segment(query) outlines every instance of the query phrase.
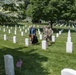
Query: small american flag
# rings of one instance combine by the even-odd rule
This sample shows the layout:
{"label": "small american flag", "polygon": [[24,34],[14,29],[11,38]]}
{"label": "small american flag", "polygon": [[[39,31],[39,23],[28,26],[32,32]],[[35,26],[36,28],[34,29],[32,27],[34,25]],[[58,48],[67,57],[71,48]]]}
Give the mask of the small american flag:
{"label": "small american flag", "polygon": [[16,68],[17,67],[21,68],[23,62],[21,62],[23,61],[19,59],[16,64]]}

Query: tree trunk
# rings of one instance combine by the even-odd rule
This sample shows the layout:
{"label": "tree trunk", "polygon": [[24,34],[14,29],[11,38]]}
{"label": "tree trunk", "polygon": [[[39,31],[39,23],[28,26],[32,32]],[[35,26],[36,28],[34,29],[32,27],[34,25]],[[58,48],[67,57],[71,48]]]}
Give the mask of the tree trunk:
{"label": "tree trunk", "polygon": [[53,30],[53,21],[51,19],[51,27]]}
{"label": "tree trunk", "polygon": [[69,25],[69,23],[67,19],[66,23],[68,27]]}

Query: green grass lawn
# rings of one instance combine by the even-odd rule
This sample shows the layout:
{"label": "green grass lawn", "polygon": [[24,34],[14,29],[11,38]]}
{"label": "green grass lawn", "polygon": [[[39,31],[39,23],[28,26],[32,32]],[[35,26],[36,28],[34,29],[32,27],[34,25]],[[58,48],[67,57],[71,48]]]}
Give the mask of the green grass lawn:
{"label": "green grass lawn", "polygon": [[[72,33],[71,31],[71,33],[73,45],[73,52],[72,54],[66,53],[66,47],[67,35],[68,27],[54,27],[54,33],[55,31],[54,36],[59,30],[64,29],[63,33],[57,38],[56,37],[56,42],[51,45],[50,44],[46,50],[42,50],[41,44],[41,40],[38,41],[40,42],[36,45],[31,45],[28,47],[25,46],[25,42],[24,41],[27,36],[29,39],[29,31],[27,34],[26,32],[24,36],[21,36],[21,34],[19,28],[20,27],[17,27],[18,31],[17,29],[17,35],[16,33],[17,38],[17,42],[15,45],[12,40],[12,39],[14,35],[14,31],[15,27],[13,25],[12,30],[10,26],[9,28],[5,27],[6,31],[7,32],[3,32],[3,26],[0,26],[1,30],[0,31],[0,75],[5,75],[4,60],[4,55],[9,54],[13,56],[14,58],[14,59],[15,75],[61,75],[61,70],[65,68],[69,68],[74,69],[76,70],[76,32],[73,31],[75,30],[71,28]],[[19,57],[20,59],[21,57],[22,62],[23,60],[23,64],[21,70],[20,72],[20,69],[16,67],[16,63]],[[7,41],[4,41],[3,38],[4,33],[5,35],[6,33],[8,38]],[[23,23],[22,22],[21,28],[24,28],[22,27],[29,24]],[[9,35],[8,30],[9,29],[11,29],[11,33]],[[37,35],[39,38],[38,32]],[[24,29],[21,30],[24,31]],[[26,30],[26,27],[25,28]]]}

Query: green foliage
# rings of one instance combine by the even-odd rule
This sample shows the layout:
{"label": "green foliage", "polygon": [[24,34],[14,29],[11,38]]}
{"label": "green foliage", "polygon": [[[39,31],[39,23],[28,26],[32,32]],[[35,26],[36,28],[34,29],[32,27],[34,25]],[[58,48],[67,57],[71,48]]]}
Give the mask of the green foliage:
{"label": "green foliage", "polygon": [[55,21],[58,20],[64,20],[68,21],[71,20],[75,20],[76,18],[75,19],[76,15],[76,9],[75,11],[76,7],[76,3],[75,0],[30,0],[30,4],[27,8],[26,15],[32,17],[32,19],[37,20],[39,21],[40,19],[49,21],[50,20],[54,21],[55,19]]}
{"label": "green foliage", "polygon": [[7,15],[7,14],[0,13],[0,24],[12,23],[17,22],[17,17]]}
{"label": "green foliage", "polygon": [[28,3],[28,1],[27,0],[23,1],[25,0],[21,1],[18,0],[16,3],[3,4],[2,6],[3,10],[1,11],[1,15],[2,14],[0,18],[0,22],[2,23],[6,22],[4,23],[9,22],[17,22],[19,20],[25,19],[26,17],[26,10]]}
{"label": "green foliage", "polygon": [[31,17],[32,17],[33,21],[38,22],[43,16],[43,11],[42,13],[43,7],[43,2],[42,4],[43,0],[38,0],[40,1],[36,0],[30,0],[30,4],[27,8],[26,14]]}
{"label": "green foliage", "polygon": [[9,4],[5,4],[2,6],[5,11],[9,10],[10,11],[17,11],[17,8],[15,4],[13,3]]}
{"label": "green foliage", "polygon": [[43,19],[45,19],[49,20],[47,21],[52,20],[57,20],[57,13],[60,11],[57,9],[58,1],[56,0],[50,0],[47,6],[45,6],[43,11],[44,13],[44,17],[47,17]]}
{"label": "green foliage", "polygon": [[4,3],[3,8],[5,11],[9,11],[8,10],[12,12],[17,12],[18,13],[18,17],[21,21],[21,19],[25,19],[27,17],[25,16],[32,18],[32,21],[37,23],[41,20],[49,21],[53,22],[59,20],[64,20],[68,22],[70,20],[75,20],[76,18],[76,0],[17,0],[17,2],[15,3],[5,4]]}
{"label": "green foliage", "polygon": [[[74,16],[73,15],[75,14],[74,12],[75,12],[74,8],[73,8],[75,4],[74,4],[74,0],[70,0],[70,1],[69,0],[64,0],[64,1],[61,0],[59,1],[58,9],[60,10],[59,15],[61,16],[58,18],[63,19],[68,21],[68,20],[71,20],[74,19]],[[73,14],[73,15],[72,14]],[[73,18],[72,18],[73,17]]]}

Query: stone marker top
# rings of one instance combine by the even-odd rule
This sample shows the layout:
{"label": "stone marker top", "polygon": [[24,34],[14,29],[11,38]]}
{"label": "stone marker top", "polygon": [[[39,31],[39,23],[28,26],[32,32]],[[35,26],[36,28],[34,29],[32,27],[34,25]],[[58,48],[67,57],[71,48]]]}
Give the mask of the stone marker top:
{"label": "stone marker top", "polygon": [[61,71],[64,71],[68,72],[68,70],[71,74],[72,73],[76,74],[76,70],[71,69],[67,68],[66,68]]}
{"label": "stone marker top", "polygon": [[11,58],[13,57],[9,54],[3,56],[6,57],[4,56]]}

